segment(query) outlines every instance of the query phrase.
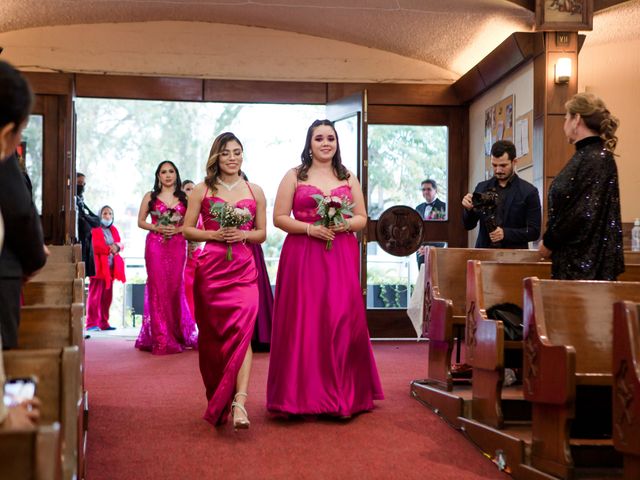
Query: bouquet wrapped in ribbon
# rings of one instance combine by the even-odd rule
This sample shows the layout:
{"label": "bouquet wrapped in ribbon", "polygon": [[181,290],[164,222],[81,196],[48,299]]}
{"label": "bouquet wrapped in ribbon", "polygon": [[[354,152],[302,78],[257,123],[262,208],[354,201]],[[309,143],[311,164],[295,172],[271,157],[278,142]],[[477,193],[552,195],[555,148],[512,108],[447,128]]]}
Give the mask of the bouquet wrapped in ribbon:
{"label": "bouquet wrapped in ribbon", "polygon": [[[356,205],[350,201],[347,197],[327,196],[316,194],[311,196],[317,203],[317,213],[321,218],[313,224],[318,225],[322,225],[328,228],[332,225],[347,224],[347,218],[353,216],[353,207]],[[332,246],[332,240],[327,240],[326,245],[326,250],[331,250]]]}
{"label": "bouquet wrapped in ribbon", "polygon": [[[179,212],[172,208],[171,208],[161,213],[158,209],[151,212],[151,216],[157,218],[157,224],[162,226],[177,225],[180,223],[183,217]],[[167,238],[164,234],[162,241],[166,241]]]}
{"label": "bouquet wrapped in ribbon", "polygon": [[[227,202],[212,202],[210,204],[210,213],[213,219],[214,219],[219,223],[221,228],[232,227],[239,227],[246,224],[252,220],[251,212],[246,208],[239,208]],[[226,256],[226,260],[231,261],[232,259],[232,245],[228,243]]]}

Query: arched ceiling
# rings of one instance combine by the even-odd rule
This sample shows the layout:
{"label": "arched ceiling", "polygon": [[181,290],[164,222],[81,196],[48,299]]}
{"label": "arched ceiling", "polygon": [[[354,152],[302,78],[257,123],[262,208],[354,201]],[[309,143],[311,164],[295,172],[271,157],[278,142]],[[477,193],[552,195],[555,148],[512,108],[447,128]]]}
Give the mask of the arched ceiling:
{"label": "arched ceiling", "polygon": [[[167,20],[209,22],[267,28],[310,35],[373,48],[429,63],[460,75],[469,69],[514,31],[531,31],[534,25],[533,0],[46,0],[1,0],[0,5],[0,33],[15,31],[35,27],[86,24],[139,22]],[[640,0],[625,3],[634,5],[636,11],[640,6]],[[615,4],[613,0],[600,0],[600,4]]]}

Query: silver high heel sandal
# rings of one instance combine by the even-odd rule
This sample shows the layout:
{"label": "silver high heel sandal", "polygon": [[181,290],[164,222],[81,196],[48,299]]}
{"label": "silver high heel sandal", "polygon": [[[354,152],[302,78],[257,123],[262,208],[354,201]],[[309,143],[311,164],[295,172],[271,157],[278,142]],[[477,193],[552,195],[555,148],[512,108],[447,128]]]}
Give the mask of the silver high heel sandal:
{"label": "silver high heel sandal", "polygon": [[[237,402],[237,396],[243,396],[247,398],[248,394],[244,392],[237,392],[234,397],[234,400],[231,405],[231,409],[233,418],[233,424],[234,430],[245,429],[249,429],[250,423],[248,416],[247,411],[243,405]],[[244,418],[237,418],[234,414],[234,408],[238,409],[244,414]]]}

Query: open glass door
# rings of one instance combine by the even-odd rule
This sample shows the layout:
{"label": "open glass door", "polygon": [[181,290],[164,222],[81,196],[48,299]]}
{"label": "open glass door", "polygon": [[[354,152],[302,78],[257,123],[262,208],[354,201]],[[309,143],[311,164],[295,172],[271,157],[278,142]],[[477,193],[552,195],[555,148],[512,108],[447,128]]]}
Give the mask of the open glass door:
{"label": "open glass door", "polygon": [[[339,139],[343,163],[350,171],[355,172],[362,187],[365,201],[365,210],[369,211],[366,204],[368,195],[367,193],[368,177],[367,167],[368,163],[367,157],[367,90],[327,103],[327,117],[334,122]],[[363,296],[366,304],[367,281],[366,266],[368,228],[365,228],[358,236],[360,244],[360,278]]]}

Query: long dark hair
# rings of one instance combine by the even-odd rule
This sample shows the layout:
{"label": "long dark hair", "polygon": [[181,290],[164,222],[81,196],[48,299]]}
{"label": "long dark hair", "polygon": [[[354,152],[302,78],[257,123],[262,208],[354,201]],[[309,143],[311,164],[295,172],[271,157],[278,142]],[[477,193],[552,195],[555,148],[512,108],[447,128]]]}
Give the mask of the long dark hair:
{"label": "long dark hair", "polygon": [[350,177],[348,170],[342,163],[338,135],[333,122],[327,119],[322,120],[317,120],[312,123],[308,130],[304,147],[301,156],[301,165],[296,168],[298,180],[306,180],[308,177],[308,171],[312,164],[311,145],[311,141],[314,130],[318,127],[323,125],[331,127],[334,132],[336,140],[337,148],[332,160],[332,165],[335,175],[341,180],[346,180]]}
{"label": "long dark hair", "polygon": [[8,62],[0,61],[0,106],[0,128],[11,123],[15,124],[14,131],[16,131],[28,117],[30,113],[33,101],[33,96],[31,88],[25,78],[12,66]]}
{"label": "long dark hair", "polygon": [[154,177],[154,184],[148,205],[149,211],[151,213],[154,209],[154,205],[159,193],[161,192],[161,186],[159,178],[159,174],[162,166],[165,164],[170,164],[174,169],[176,173],[176,180],[173,195],[179,199],[180,203],[187,207],[187,199],[186,194],[182,191],[181,186],[182,185],[179,170],[173,162],[168,160],[164,160],[158,164]]}
{"label": "long dark hair", "polygon": [[[244,148],[240,140],[232,132],[224,132],[216,137],[210,150],[206,166],[206,175],[204,182],[209,189],[214,193],[217,192],[216,183],[220,175],[220,172],[218,160],[219,155],[230,141],[236,141],[244,152]],[[243,175],[241,169],[238,173],[239,177]]]}

